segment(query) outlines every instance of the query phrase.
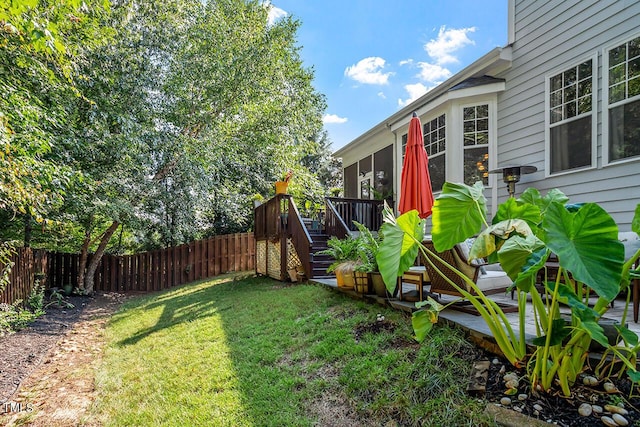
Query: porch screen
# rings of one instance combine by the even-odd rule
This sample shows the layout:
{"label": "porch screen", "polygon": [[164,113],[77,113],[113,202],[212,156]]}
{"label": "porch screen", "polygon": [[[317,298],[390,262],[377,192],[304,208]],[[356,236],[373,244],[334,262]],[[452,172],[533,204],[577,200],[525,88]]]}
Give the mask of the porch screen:
{"label": "porch screen", "polygon": [[358,198],[359,191],[358,184],[358,178],[357,163],[347,166],[344,170],[344,198]]}
{"label": "porch screen", "polygon": [[393,191],[394,187],[393,172],[393,145],[390,145],[374,154],[374,198],[379,199],[394,200],[394,196]]}

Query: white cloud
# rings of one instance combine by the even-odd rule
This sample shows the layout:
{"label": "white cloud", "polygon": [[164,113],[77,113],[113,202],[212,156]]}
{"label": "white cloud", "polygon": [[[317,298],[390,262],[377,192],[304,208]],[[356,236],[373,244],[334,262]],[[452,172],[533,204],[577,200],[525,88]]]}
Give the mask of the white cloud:
{"label": "white cloud", "polygon": [[382,70],[385,65],[385,59],[378,57],[369,57],[361,60],[356,64],[346,68],[344,74],[347,76],[360,83],[367,84],[375,84],[384,85],[388,83],[388,77],[394,74],[391,72],[383,73]]}
{"label": "white cloud", "polygon": [[384,92],[380,91],[382,92],[378,92],[377,96],[381,98],[382,99],[386,99],[386,94],[385,96]]}
{"label": "white cloud", "polygon": [[448,29],[444,26],[442,26],[439,31],[437,39],[433,39],[426,43],[424,47],[426,51],[436,62],[436,64],[457,63],[458,59],[451,54],[467,45],[473,45],[476,43],[467,37],[467,34],[476,31],[475,27],[464,28],[460,29]]}
{"label": "white cloud", "polygon": [[402,60],[399,63],[400,66],[408,65],[412,65],[413,63],[413,59],[409,58],[410,59]]}
{"label": "white cloud", "polygon": [[403,100],[398,98],[398,106],[403,107],[411,103],[430,90],[436,86],[427,87],[421,83],[417,83],[415,84],[409,84],[404,86],[405,90],[409,93],[409,98]]}
{"label": "white cloud", "polygon": [[268,21],[267,21],[269,26],[273,25],[277,20],[284,17],[288,15],[288,13],[282,9],[279,8],[274,6],[269,2],[267,2],[263,3],[263,5],[268,8]]}
{"label": "white cloud", "polygon": [[324,124],[339,124],[347,122],[348,120],[347,118],[339,117],[338,115],[332,114],[325,114],[322,120]]}
{"label": "white cloud", "polygon": [[419,62],[418,65],[421,70],[419,75],[418,75],[421,80],[428,82],[433,82],[440,81],[446,79],[452,75],[452,72],[446,68],[442,67],[438,65],[425,62]]}

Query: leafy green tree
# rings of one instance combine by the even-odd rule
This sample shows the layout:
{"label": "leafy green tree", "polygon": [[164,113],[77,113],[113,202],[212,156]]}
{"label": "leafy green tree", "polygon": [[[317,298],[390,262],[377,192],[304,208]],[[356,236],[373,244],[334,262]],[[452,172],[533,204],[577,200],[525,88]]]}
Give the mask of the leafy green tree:
{"label": "leafy green tree", "polygon": [[89,45],[95,42],[96,18],[104,11],[102,2],[58,1],[51,3],[34,0],[6,1],[0,3],[0,91],[3,95],[0,99],[0,194],[0,208],[26,217],[25,224],[30,225],[31,215],[41,220],[51,208],[61,203],[65,185],[69,178],[69,171],[45,157],[56,144],[56,132],[66,126],[66,115],[62,107],[64,99],[77,96],[75,85],[75,72],[78,44]]}
{"label": "leafy green tree", "polygon": [[5,155],[0,158],[0,208],[9,227],[3,228],[8,234],[17,232],[11,211],[25,213],[25,224],[33,224],[31,216],[48,222],[32,231],[38,242],[47,237],[49,245],[82,252],[79,285],[91,293],[94,273],[103,252],[128,249],[135,242],[140,249],[174,245],[213,234],[247,230],[251,221],[251,194],[271,195],[276,177],[291,168],[295,171],[297,191],[304,197],[316,197],[324,191],[305,158],[319,148],[314,136],[319,135],[325,100],[312,86],[313,71],[303,68],[295,38],[299,22],[289,17],[268,26],[266,5],[253,0],[224,0],[205,2],[197,0],[113,0],[107,12],[95,3],[26,1],[18,9],[0,8],[0,50],[15,61],[0,67],[0,82],[11,96],[0,101],[0,136]]}

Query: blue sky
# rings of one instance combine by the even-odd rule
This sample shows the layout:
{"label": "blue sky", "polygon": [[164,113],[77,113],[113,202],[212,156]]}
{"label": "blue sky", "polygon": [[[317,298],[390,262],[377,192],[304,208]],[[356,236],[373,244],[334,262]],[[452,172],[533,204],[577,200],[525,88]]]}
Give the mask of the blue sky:
{"label": "blue sky", "polygon": [[334,150],[345,145],[424,93],[496,47],[505,46],[507,39],[507,0],[394,0],[271,0],[271,18],[290,14],[301,22],[297,39],[305,66],[313,68],[315,76],[314,84],[317,90],[326,96],[328,105],[324,121]]}

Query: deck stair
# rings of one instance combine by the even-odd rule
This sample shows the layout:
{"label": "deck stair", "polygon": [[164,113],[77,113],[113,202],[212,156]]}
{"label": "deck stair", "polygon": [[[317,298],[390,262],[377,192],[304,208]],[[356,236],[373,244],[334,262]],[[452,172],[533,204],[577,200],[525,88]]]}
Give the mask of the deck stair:
{"label": "deck stair", "polygon": [[327,255],[317,255],[317,253],[328,248],[327,243],[329,236],[320,229],[313,229],[305,220],[305,225],[306,225],[312,240],[311,253],[311,278],[332,278],[336,276],[332,273],[327,273],[326,271],[329,266],[334,260],[333,258]]}

